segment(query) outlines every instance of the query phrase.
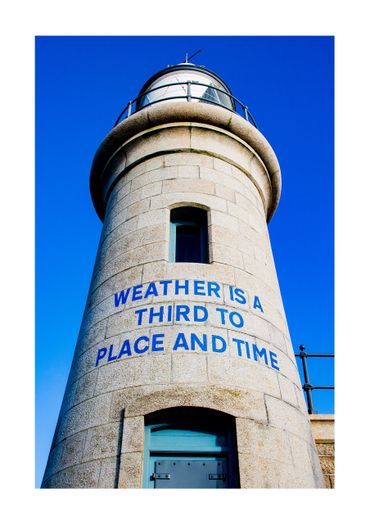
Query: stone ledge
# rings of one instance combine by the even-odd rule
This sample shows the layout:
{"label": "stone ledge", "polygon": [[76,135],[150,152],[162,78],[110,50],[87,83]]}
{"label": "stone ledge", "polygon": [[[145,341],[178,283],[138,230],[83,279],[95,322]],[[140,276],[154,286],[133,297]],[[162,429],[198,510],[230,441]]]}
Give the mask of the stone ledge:
{"label": "stone ledge", "polygon": [[103,182],[104,171],[109,161],[120,146],[136,135],[153,128],[171,123],[195,123],[215,126],[237,137],[249,145],[262,160],[266,167],[271,181],[274,196],[268,218],[271,217],[279,202],[281,187],[281,179],[279,163],[271,146],[259,130],[237,114],[220,107],[190,102],[186,103],[175,103],[159,104],[143,109],[135,113],[112,129],[98,149],[93,161],[90,179],[90,188],[95,207],[100,217],[104,215],[104,204],[101,200],[100,190]]}
{"label": "stone ledge", "polygon": [[313,436],[316,443],[334,442],[335,438],[334,433],[334,414],[311,414],[309,416],[311,424]]}

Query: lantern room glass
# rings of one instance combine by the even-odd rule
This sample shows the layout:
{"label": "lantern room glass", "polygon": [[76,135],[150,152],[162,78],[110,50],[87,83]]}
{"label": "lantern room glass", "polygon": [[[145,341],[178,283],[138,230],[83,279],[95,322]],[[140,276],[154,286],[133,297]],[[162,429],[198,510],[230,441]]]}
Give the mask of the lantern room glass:
{"label": "lantern room glass", "polygon": [[[142,96],[138,102],[137,109],[141,109],[146,106],[158,102],[163,102],[176,100],[180,102],[186,102],[190,93],[191,100],[197,102],[207,102],[223,106],[230,110],[234,110],[234,105],[231,97],[227,94],[224,86],[214,78],[200,71],[188,70],[184,70],[171,71],[157,79],[148,87],[147,91],[155,90]],[[190,87],[190,92],[188,90],[188,82],[191,82]]]}

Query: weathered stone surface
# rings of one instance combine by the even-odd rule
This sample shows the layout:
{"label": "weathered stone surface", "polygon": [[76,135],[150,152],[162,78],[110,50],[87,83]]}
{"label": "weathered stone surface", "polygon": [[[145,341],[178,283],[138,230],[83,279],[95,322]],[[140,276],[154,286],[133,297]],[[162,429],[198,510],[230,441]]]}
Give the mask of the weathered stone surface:
{"label": "weathered stone surface", "polygon": [[192,152],[186,152],[182,153],[178,152],[175,154],[167,154],[164,161],[166,166],[173,166],[171,165],[183,166],[187,168],[191,166],[213,167],[213,157],[203,154],[199,154]]}
{"label": "weathered stone surface", "polygon": [[[137,229],[139,217],[135,216],[123,222],[117,226],[113,228],[110,221],[106,222],[103,228],[101,238],[101,245],[103,245],[103,242],[107,242],[112,243],[123,236]],[[92,282],[96,288],[95,282],[97,279],[96,271],[94,271],[94,276]],[[98,264],[101,260],[97,260]]]}
{"label": "weathered stone surface", "polygon": [[207,361],[205,355],[197,354],[178,354],[176,355],[172,355],[172,371],[171,382],[176,383],[207,383]]}
{"label": "weathered stone surface", "polygon": [[42,487],[47,487],[45,484],[51,476],[52,477],[60,468],[60,462],[62,457],[63,447],[62,441],[56,445],[53,441],[54,447],[50,451],[48,459]]}
{"label": "weathered stone surface", "polygon": [[89,329],[85,326],[84,319],[83,321],[77,344],[76,349],[76,355],[85,351],[89,348],[103,340],[105,336],[106,327],[107,323],[107,319],[103,319]]}
{"label": "weathered stone surface", "polygon": [[[173,166],[171,167],[165,167],[161,166],[157,168],[153,168],[145,172],[140,176],[135,177],[132,182],[132,190],[142,188],[150,184],[160,181],[177,178],[178,174],[178,167]],[[167,154],[165,158],[167,158]]]}
{"label": "weathered stone surface", "polygon": [[100,251],[101,267],[103,267],[110,262],[117,256],[142,246],[149,245],[155,242],[165,241],[167,237],[167,229],[165,224],[152,225],[149,226],[136,231],[131,232],[119,238],[113,242],[110,242],[110,236],[106,237],[105,241],[101,247]]}
{"label": "weathered stone surface", "polygon": [[335,453],[334,447],[334,443],[317,443],[316,446],[319,456],[329,456],[334,457]]}
{"label": "weathered stone surface", "polygon": [[215,183],[215,192],[216,196],[219,196],[229,201],[230,202],[234,203],[236,199],[236,194],[234,189],[229,187],[225,185]]}
{"label": "weathered stone surface", "polygon": [[128,360],[121,360],[113,362],[100,368],[98,379],[96,386],[96,394],[100,394],[109,391],[113,391],[118,389],[146,384],[169,383],[171,374],[171,355],[145,355],[143,356],[133,357]]}
{"label": "weathered stone surface", "polygon": [[287,432],[290,450],[292,457],[295,471],[296,485],[299,488],[311,488],[316,486],[321,488],[320,482],[322,482],[322,478],[321,471],[319,471],[320,477],[316,479],[316,471],[317,463],[313,462],[312,452],[313,444],[308,443],[307,440],[289,432]]}
{"label": "weathered stone surface", "polygon": [[[140,246],[139,248],[131,250],[130,252],[121,254],[108,262],[106,265],[101,268],[97,274],[94,289],[100,285],[106,280],[123,271],[137,266],[144,263],[160,260],[164,260],[168,258],[167,250],[162,242],[152,242],[149,247],[147,246]],[[144,227],[148,225],[150,221],[154,220],[153,214],[157,211],[150,211],[137,218],[140,221],[148,220],[148,223],[143,223],[139,226]],[[94,325],[93,321],[89,324]]]}
{"label": "weathered stone surface", "polygon": [[[325,485],[327,488],[331,489],[335,487],[335,464],[334,441],[323,442],[322,438],[321,439],[316,440],[316,447],[318,454],[321,469],[324,475]],[[334,419],[332,422],[334,423]]]}
{"label": "weathered stone surface", "polygon": [[333,456],[331,456],[319,455],[320,462],[322,470],[324,474],[333,474],[334,472],[334,460]]}
{"label": "weathered stone surface", "polygon": [[117,467],[117,457],[112,458],[101,459],[101,468],[98,483],[98,488],[109,489],[113,489],[116,487],[115,483],[116,479]]}
{"label": "weathered stone surface", "polygon": [[[238,453],[241,487],[244,488],[274,489],[279,488],[297,488],[297,483],[293,465],[268,458],[258,457],[257,461],[253,453]],[[313,484],[311,487],[315,487]]]}
{"label": "weathered stone surface", "polygon": [[238,219],[227,214],[227,213],[215,210],[212,210],[210,217],[210,226],[217,225],[223,227],[226,229],[236,232],[239,232],[239,223]]}
{"label": "weathered stone surface", "polygon": [[154,210],[157,209],[169,208],[170,209],[180,203],[184,204],[188,203],[191,206],[199,206],[206,208],[223,212],[227,212],[227,207],[224,199],[215,196],[202,193],[186,192],[183,183],[178,191],[161,194],[151,198],[150,204],[150,208]]}
{"label": "weathered stone surface", "polygon": [[267,393],[280,398],[280,391],[277,376],[275,371],[267,368],[256,362],[249,360],[244,360],[240,358],[221,358],[217,355],[207,355],[208,365],[208,370],[209,382],[214,385],[224,385]]}
{"label": "weathered stone surface", "polygon": [[108,216],[114,206],[126,196],[130,192],[131,188],[131,182],[126,175],[120,179],[117,185],[117,190],[110,193],[106,207],[106,216]]}
{"label": "weathered stone surface", "polygon": [[179,148],[184,149],[190,149],[190,129],[186,126],[179,125],[171,127],[165,126],[158,127],[155,129],[150,129],[135,138],[128,143],[126,147],[127,159],[127,164],[128,168],[143,158],[151,156],[160,152],[169,152]]}
{"label": "weathered stone surface", "polygon": [[325,484],[328,489],[334,488],[335,478],[335,455],[334,432],[334,415],[325,415],[310,415],[311,423],[312,428],[321,469],[324,475]]}
{"label": "weathered stone surface", "polygon": [[303,413],[299,410],[283,401],[265,394],[265,398],[269,421],[272,426],[280,428],[290,432],[304,439],[308,442],[312,441],[311,430],[307,415]]}
{"label": "weathered stone surface", "polygon": [[259,457],[275,460],[291,464],[292,460],[289,444],[289,439],[287,433],[283,430],[271,427],[266,424],[259,423],[253,420],[241,418],[237,418],[236,421],[238,448],[239,452],[244,453],[256,454]]}
{"label": "weathered stone surface", "polygon": [[313,466],[313,471],[316,484],[317,488],[324,488],[325,486],[324,480],[323,477],[323,473],[320,462],[316,447],[314,443],[310,444],[309,444],[308,448],[311,460],[311,462]]}
{"label": "weathered stone surface", "polygon": [[134,334],[136,331],[141,332],[137,327],[137,317],[132,309],[119,310],[117,307],[115,313],[111,315],[108,321],[106,336],[108,338],[122,335],[123,333],[129,338],[130,334],[134,336],[131,338],[136,338]]}
{"label": "weathered stone surface", "polygon": [[122,436],[122,442],[121,453],[143,452],[144,448],[144,416],[138,416],[136,417],[125,417],[124,422]]}
{"label": "weathered stone surface", "polygon": [[[257,196],[250,191],[246,195],[246,191],[243,187],[243,193],[245,194],[238,193],[240,192],[235,192],[235,202],[237,206],[248,210],[250,209],[251,205],[256,205],[259,199],[259,195],[257,192]],[[243,176],[245,176],[244,173]]]}
{"label": "weathered stone surface", "polygon": [[109,416],[109,410],[111,399],[111,394],[108,394],[102,395],[98,395],[79,404],[66,412],[61,420],[59,431],[59,439],[61,440],[75,433],[91,427],[107,423]]}
{"label": "weathered stone surface", "polygon": [[224,282],[233,285],[235,284],[234,268],[215,261],[210,265],[196,263],[192,264],[182,263],[173,263],[167,264],[166,274],[166,278],[177,278],[200,279],[204,279],[209,281]]}
{"label": "weathered stone surface", "polygon": [[162,190],[162,182],[160,181],[156,181],[151,183],[144,186],[141,191],[141,198],[145,199],[146,198],[161,194]]}
{"label": "weathered stone surface", "polygon": [[63,469],[78,464],[83,461],[83,451],[87,435],[86,431],[82,431],[78,433],[67,438],[62,441],[62,454],[58,465],[58,469]]}
{"label": "weathered stone surface", "polygon": [[331,489],[332,487],[331,479],[329,475],[324,475],[325,486],[327,489]]}
{"label": "weathered stone surface", "polygon": [[124,289],[133,285],[133,283],[138,284],[142,281],[143,268],[140,264],[133,268],[123,271],[119,272],[115,277],[114,284],[114,292],[119,292]]}
{"label": "weathered stone surface", "polygon": [[278,375],[278,376],[281,394],[281,398],[286,402],[295,406],[298,406],[298,404],[296,392],[296,385],[290,380],[286,378],[281,374]]}
{"label": "weathered stone surface", "polygon": [[52,488],[69,489],[73,488],[77,489],[90,488],[97,488],[100,473],[101,465],[99,461],[96,461],[88,463],[84,463],[64,469],[53,476],[47,479],[43,486],[45,488]]}
{"label": "weathered stone surface", "polygon": [[168,262],[164,261],[158,261],[146,263],[143,267],[143,271],[142,282],[159,281],[166,277]]}
{"label": "weathered stone surface", "polygon": [[121,459],[119,481],[119,488],[124,488],[128,489],[139,488],[141,487],[142,479],[142,467],[143,457],[142,453],[138,452],[133,452],[129,453],[121,453]]}
{"label": "weathered stone surface", "polygon": [[110,420],[118,420],[123,409],[125,409],[125,416],[130,417],[142,416],[163,409],[178,406],[206,407],[230,414],[236,417],[243,417],[252,419],[267,424],[267,417],[263,394],[253,391],[245,391],[237,388],[199,385],[194,384],[188,385],[175,384],[173,385],[157,385],[123,389],[113,394],[110,416]]}
{"label": "weathered stone surface", "polygon": [[330,414],[311,414],[310,417],[313,435],[316,442],[322,442],[320,441],[329,442],[334,442],[334,415]]}
{"label": "weathered stone surface", "polygon": [[241,252],[237,249],[229,247],[226,251],[225,248],[222,244],[218,244],[214,242],[212,243],[213,257],[213,261],[223,264],[228,265],[239,268],[243,268],[243,256]]}
{"label": "weathered stone surface", "polygon": [[115,456],[119,453],[118,446],[119,424],[116,422],[95,427],[88,430],[83,455],[84,461],[90,461],[92,460]]}

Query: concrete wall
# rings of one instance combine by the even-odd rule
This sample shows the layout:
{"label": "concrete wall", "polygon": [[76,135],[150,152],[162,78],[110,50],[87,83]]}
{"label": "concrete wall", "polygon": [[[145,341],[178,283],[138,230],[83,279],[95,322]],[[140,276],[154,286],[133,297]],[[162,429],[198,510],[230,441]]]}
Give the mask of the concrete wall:
{"label": "concrete wall", "polygon": [[[181,116],[180,111],[189,111],[190,103],[175,111],[165,105],[169,119],[176,113],[178,122],[155,122],[155,118],[163,118],[157,107],[132,117],[140,119],[130,136],[125,131],[130,122],[121,124],[121,142],[116,137],[113,150],[109,150],[106,139],[95,162],[95,179],[99,178],[99,199],[103,193],[104,224],[85,312],[68,383],[42,487],[139,488],[142,482],[144,416],[157,410],[177,406],[195,406],[219,410],[235,417],[241,488],[306,488],[323,487],[322,474],[311,431],[286,321],[265,220],[277,205],[276,174],[263,151],[270,147],[260,133],[246,143],[245,135],[256,133],[249,124],[233,115],[235,127],[214,127],[221,117],[230,121],[230,112],[220,108],[208,108],[202,122],[188,122],[189,113]],[[210,264],[169,263],[169,209],[179,205],[196,205],[208,210]],[[180,305],[200,306],[207,310],[208,318],[202,324],[191,318],[149,324],[146,316],[139,327],[136,311],[140,308]],[[191,333],[209,337],[207,350],[174,349],[179,331],[189,338]],[[164,349],[133,351],[133,343],[141,336],[151,337],[163,333]],[[135,300],[128,299],[125,304],[115,305],[115,293],[140,285]],[[153,281],[159,290],[163,280],[170,281],[168,293],[139,298]],[[228,319],[222,323],[218,308],[223,308],[243,319],[243,326],[237,326]],[[242,289],[247,300],[243,305],[231,299],[230,287]],[[226,341],[227,349],[221,352],[212,349],[210,342],[215,335]],[[132,354],[117,357],[125,340],[130,341]],[[175,280],[189,284],[189,293],[175,291]],[[207,288],[208,281],[218,283],[218,293],[198,292]],[[253,353],[253,347],[266,351],[263,357]],[[106,347],[106,357],[96,361],[101,349]]]}

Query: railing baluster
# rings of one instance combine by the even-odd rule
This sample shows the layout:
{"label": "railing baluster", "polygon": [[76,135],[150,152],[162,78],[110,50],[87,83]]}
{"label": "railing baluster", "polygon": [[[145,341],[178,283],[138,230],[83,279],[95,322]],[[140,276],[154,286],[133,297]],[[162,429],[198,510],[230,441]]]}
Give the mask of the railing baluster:
{"label": "railing baluster", "polygon": [[303,388],[306,393],[309,414],[312,414],[314,412],[312,395],[311,390],[312,386],[310,382],[306,360],[307,356],[305,352],[305,348],[302,344],[300,347],[300,355],[302,362],[304,377],[305,383],[303,386]]}
{"label": "railing baluster", "polygon": [[[135,99],[129,102],[116,121],[114,127],[120,122],[121,118],[128,118],[131,114],[151,105],[166,100],[186,99],[187,101],[191,101],[193,99],[202,101],[202,97],[194,96],[191,91],[192,84],[209,88],[210,87],[214,90],[227,96],[232,103],[233,108],[230,108],[221,103],[207,100],[208,103],[223,107],[228,110],[238,114],[242,114],[243,117],[255,127],[258,128],[255,121],[247,107],[239,100],[230,93],[224,90],[212,85],[199,82],[189,81],[185,82],[176,82],[167,84],[163,84],[148,90],[141,94]],[[175,96],[161,98],[145,104],[143,107],[139,107],[139,100],[143,100],[147,95],[167,87],[177,86],[180,85],[186,85],[186,94]],[[136,102],[136,108],[133,112],[133,106]],[[128,111],[125,117],[122,116]]]}
{"label": "railing baluster", "polygon": [[305,351],[305,346],[299,345],[300,353],[296,353],[295,356],[301,358],[304,377],[304,381],[303,388],[306,394],[307,405],[309,414],[315,413],[313,403],[312,390],[335,390],[334,386],[313,386],[310,382],[308,371],[308,367],[306,359],[309,357],[334,357],[334,354],[307,354]]}

